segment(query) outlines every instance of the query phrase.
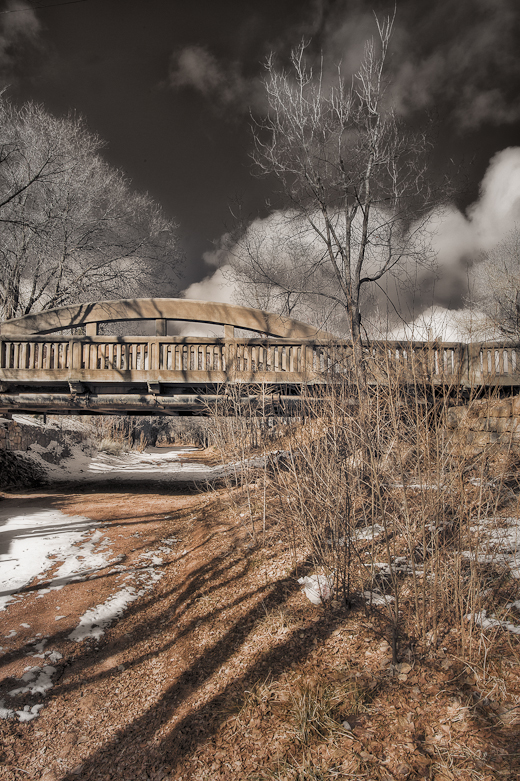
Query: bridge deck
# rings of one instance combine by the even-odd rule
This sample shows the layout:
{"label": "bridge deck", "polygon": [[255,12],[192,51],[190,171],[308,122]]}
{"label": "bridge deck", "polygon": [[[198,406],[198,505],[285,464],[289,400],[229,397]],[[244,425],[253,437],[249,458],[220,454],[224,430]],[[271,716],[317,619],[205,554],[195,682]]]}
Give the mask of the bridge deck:
{"label": "bridge deck", "polygon": [[[352,351],[349,342],[296,338],[213,339],[190,337],[168,337],[62,336],[50,335],[0,335],[0,412],[32,411],[157,413],[199,411],[223,395],[223,388],[254,385],[263,388],[263,397],[284,396],[287,402],[298,398],[303,387],[318,386],[347,375],[352,362]],[[421,383],[467,387],[499,385],[520,386],[520,345],[488,343],[466,345],[458,343],[377,342],[365,347],[370,383],[385,383],[391,378],[401,383]]]}

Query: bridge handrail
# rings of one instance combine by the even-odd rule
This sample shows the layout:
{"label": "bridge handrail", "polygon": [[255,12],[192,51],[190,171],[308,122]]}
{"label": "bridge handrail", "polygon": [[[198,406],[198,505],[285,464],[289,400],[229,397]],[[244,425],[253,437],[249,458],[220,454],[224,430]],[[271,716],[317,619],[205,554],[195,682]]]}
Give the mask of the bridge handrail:
{"label": "bridge handrail", "polygon": [[[221,381],[232,371],[235,380],[273,380],[276,376],[294,382],[322,379],[326,374],[343,372],[351,354],[351,344],[347,341],[310,338],[259,337],[247,338],[182,337],[176,336],[68,336],[48,335],[0,335],[0,380],[9,382],[77,378],[88,380],[89,375],[100,381],[116,382],[134,375],[136,380],[152,373],[164,375],[164,381],[179,381],[172,373],[191,373],[197,379]],[[363,345],[372,379],[381,382],[390,371],[405,381],[432,379],[441,382],[451,382],[464,385],[497,383],[505,385],[520,385],[520,344],[493,342],[480,343],[381,341]]]}

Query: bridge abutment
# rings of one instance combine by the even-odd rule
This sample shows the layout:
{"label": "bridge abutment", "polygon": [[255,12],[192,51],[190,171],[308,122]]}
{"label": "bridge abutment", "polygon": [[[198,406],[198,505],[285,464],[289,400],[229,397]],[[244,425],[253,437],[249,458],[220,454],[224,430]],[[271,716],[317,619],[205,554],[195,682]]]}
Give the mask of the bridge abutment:
{"label": "bridge abutment", "polygon": [[447,420],[447,428],[453,442],[473,454],[479,453],[493,445],[498,450],[502,452],[520,452],[520,396],[515,395],[508,398],[472,400],[468,405],[453,407],[448,411]]}

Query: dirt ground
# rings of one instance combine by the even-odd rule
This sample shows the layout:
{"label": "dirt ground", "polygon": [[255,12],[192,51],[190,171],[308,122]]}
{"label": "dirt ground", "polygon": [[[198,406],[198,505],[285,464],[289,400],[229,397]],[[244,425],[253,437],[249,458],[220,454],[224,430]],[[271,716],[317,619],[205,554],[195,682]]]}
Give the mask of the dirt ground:
{"label": "dirt ground", "polygon": [[[38,717],[24,724],[12,719],[0,720],[0,779],[56,781],[79,779],[150,779],[154,781],[218,779],[453,779],[485,781],[520,778],[520,666],[507,636],[492,673],[464,664],[457,656],[455,641],[448,634],[435,652],[420,655],[411,647],[404,649],[400,668],[392,667],[385,623],[376,611],[368,615],[360,604],[347,612],[341,605],[313,606],[300,592],[297,580],[306,570],[304,559],[297,562],[281,540],[275,524],[269,527],[263,545],[253,545],[240,513],[240,495],[231,506],[226,488],[208,492],[186,486],[139,484],[133,492],[90,486],[88,490],[3,495],[15,508],[45,505],[100,521],[127,571],[134,567],[143,549],[158,547],[163,539],[174,537],[179,541],[157,566],[163,576],[97,639],[74,642],[67,638],[88,606],[102,602],[117,589],[115,574],[100,570],[95,578],[37,597],[45,583],[32,583],[25,601],[11,604],[0,616],[2,626],[29,624],[30,628],[2,642],[0,698],[21,710],[29,695],[7,696],[27,666],[36,633],[49,638],[47,646],[62,655]],[[55,621],[58,606],[65,617]]]}

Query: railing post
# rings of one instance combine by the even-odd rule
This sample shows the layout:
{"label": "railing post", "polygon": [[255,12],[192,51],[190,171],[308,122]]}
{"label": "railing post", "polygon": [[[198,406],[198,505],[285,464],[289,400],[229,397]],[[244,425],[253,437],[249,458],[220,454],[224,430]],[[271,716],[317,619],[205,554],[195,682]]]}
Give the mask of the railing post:
{"label": "railing post", "polygon": [[468,382],[470,387],[481,382],[483,380],[480,363],[480,356],[482,345],[481,343],[473,343],[467,345],[468,361]]}
{"label": "railing post", "polygon": [[470,345],[462,343],[459,346],[459,363],[460,367],[459,376],[459,382],[467,386],[471,384],[470,375],[470,356],[469,349]]}
{"label": "railing post", "polygon": [[225,361],[226,365],[225,369],[228,381],[231,380],[236,373],[237,353],[237,345],[235,341],[229,341],[226,337],[225,346]]}

